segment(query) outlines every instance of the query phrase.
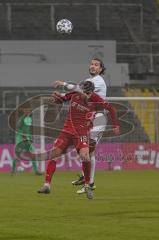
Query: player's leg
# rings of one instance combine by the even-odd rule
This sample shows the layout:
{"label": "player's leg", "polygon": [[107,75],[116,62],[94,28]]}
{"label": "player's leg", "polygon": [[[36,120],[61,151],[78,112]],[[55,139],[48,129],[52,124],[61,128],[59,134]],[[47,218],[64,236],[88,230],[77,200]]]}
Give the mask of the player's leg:
{"label": "player's leg", "polygon": [[35,150],[34,145],[33,147],[31,139],[27,139],[27,140],[24,141],[24,140],[20,143],[18,144],[21,149],[21,151],[25,151],[23,152],[27,153],[27,157],[31,160],[33,169],[35,173],[35,174],[40,175],[42,174],[38,171],[38,169],[37,162],[34,154]]}
{"label": "player's leg", "polygon": [[[92,190],[95,190],[96,188],[94,181],[95,175],[95,168],[96,164],[95,155],[94,151],[97,144],[100,140],[102,136],[103,132],[105,129],[107,121],[105,115],[102,113],[98,113],[97,112],[96,117],[93,122],[93,128],[91,129],[90,136],[90,142],[89,146],[90,150],[91,170],[90,175],[90,188],[91,186]],[[83,186],[81,189],[77,190],[78,195],[79,194],[83,194],[85,190]],[[79,183],[78,185],[80,185]]]}
{"label": "player's leg", "polygon": [[15,156],[12,161],[12,165],[11,172],[12,174],[16,173],[16,166],[17,160]]}
{"label": "player's leg", "polygon": [[85,184],[84,183],[84,175],[82,170],[81,174],[82,175],[78,174],[78,179],[72,181],[72,185],[76,186],[81,185]]}
{"label": "player's leg", "polygon": [[93,194],[92,190],[89,185],[90,181],[90,171],[91,167],[89,151],[89,136],[85,135],[86,136],[80,136],[74,139],[73,138],[73,143],[76,149],[79,154],[82,164],[82,168],[84,175],[84,187],[86,195],[88,199],[92,199],[93,198]]}
{"label": "player's leg", "polygon": [[56,161],[59,156],[66,150],[69,145],[70,139],[66,133],[62,132],[61,133],[58,138],[58,139],[55,140],[54,144],[54,148],[51,153],[49,158],[46,170],[45,179],[44,184],[42,188],[38,190],[38,193],[50,193],[50,188],[52,177],[54,174],[56,170]]}
{"label": "player's leg", "polygon": [[58,157],[62,155],[63,150],[59,148],[54,148],[56,149],[53,149],[51,153],[48,161],[45,175],[45,179],[43,187],[38,190],[38,193],[42,193],[46,194],[50,193],[50,187],[52,179],[53,176],[56,170],[56,161]]}
{"label": "player's leg", "polygon": [[43,173],[39,172],[36,160],[34,157],[31,159],[33,170],[34,171],[36,175],[43,175],[41,174]]}
{"label": "player's leg", "polygon": [[[94,152],[96,144],[96,141],[95,141],[91,139],[89,141],[89,149],[90,165],[90,180],[89,184],[92,190],[95,190],[96,188],[95,183],[94,185],[94,181],[95,165],[96,164]],[[77,190],[76,194],[77,192],[77,194],[81,194],[85,193],[85,189],[84,184],[81,189]]]}
{"label": "player's leg", "polygon": [[95,152],[96,143],[97,143],[94,139],[90,139],[89,150],[90,157],[91,163],[90,178],[90,185],[93,191],[94,190],[96,189],[95,183],[94,185],[95,170],[96,165]]}
{"label": "player's leg", "polygon": [[90,173],[91,165],[89,153],[89,147],[84,147],[86,148],[82,148],[79,150],[79,154],[81,158],[82,162],[82,168],[84,175],[84,180],[85,182],[84,187],[86,195],[88,199],[92,199],[93,198],[93,194],[92,189],[91,190],[89,183],[90,185]]}
{"label": "player's leg", "polygon": [[35,147],[31,144],[29,147],[29,151],[32,153],[34,153],[32,154],[31,155],[30,159],[31,157],[31,159],[33,170],[36,175],[41,175],[43,174],[39,171],[37,162],[35,156],[35,154],[34,156],[35,151]]}
{"label": "player's leg", "polygon": [[90,169],[91,167],[89,153],[89,148],[87,147],[80,149],[79,152],[80,157],[82,161],[82,168],[84,175],[85,184],[89,184],[90,182]]}
{"label": "player's leg", "polygon": [[91,166],[90,183],[92,187],[96,188],[94,184],[95,172],[96,161],[95,158],[95,153],[94,153],[96,146],[99,142],[105,129],[107,122],[105,115],[102,113],[98,113],[97,112],[96,117],[93,122],[93,127],[90,133],[90,150]]}
{"label": "player's leg", "polygon": [[12,161],[12,165],[11,172],[12,174],[16,173],[16,168],[17,160],[17,156],[16,155],[17,151],[20,151],[21,153],[21,147],[17,147],[21,145],[20,143],[23,141],[21,140],[23,140],[21,135],[20,134],[16,134],[15,139],[15,150],[14,157]]}

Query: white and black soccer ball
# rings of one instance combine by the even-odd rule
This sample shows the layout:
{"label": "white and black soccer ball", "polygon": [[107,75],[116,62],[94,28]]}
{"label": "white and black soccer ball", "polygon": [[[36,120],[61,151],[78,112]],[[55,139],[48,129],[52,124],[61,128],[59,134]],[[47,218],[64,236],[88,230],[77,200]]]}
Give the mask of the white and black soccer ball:
{"label": "white and black soccer ball", "polygon": [[71,34],[73,27],[72,22],[67,19],[61,19],[61,20],[57,22],[56,27],[57,31],[60,33],[62,33]]}

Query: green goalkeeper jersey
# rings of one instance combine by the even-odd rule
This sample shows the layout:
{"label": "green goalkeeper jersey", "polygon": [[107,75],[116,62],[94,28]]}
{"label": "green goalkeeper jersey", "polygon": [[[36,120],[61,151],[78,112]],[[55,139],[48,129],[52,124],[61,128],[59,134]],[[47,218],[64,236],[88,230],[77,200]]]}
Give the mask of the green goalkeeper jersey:
{"label": "green goalkeeper jersey", "polygon": [[30,141],[32,138],[31,126],[32,124],[32,118],[33,117],[29,116],[22,115],[19,119],[16,126],[16,143],[22,142],[22,141],[26,140]]}

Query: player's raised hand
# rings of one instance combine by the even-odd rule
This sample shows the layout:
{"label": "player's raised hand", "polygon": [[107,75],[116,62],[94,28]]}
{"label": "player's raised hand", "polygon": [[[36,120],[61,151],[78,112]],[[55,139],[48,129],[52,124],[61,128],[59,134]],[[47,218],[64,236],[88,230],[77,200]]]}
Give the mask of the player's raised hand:
{"label": "player's raised hand", "polygon": [[52,86],[55,88],[57,88],[64,85],[64,81],[62,80],[55,80],[57,81],[53,82]]}
{"label": "player's raised hand", "polygon": [[60,92],[58,91],[53,91],[52,96],[51,94],[52,97],[61,96]]}
{"label": "player's raised hand", "polygon": [[116,136],[117,135],[120,133],[119,126],[117,125],[115,126],[113,126],[113,132]]}

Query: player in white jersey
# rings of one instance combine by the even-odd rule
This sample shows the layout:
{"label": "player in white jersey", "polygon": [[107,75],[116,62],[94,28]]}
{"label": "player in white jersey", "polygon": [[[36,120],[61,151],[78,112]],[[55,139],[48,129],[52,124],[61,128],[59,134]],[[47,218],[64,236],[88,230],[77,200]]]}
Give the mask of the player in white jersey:
{"label": "player in white jersey", "polygon": [[[94,92],[104,99],[106,99],[106,95],[107,89],[106,84],[103,78],[104,72],[105,72],[105,68],[103,63],[100,59],[96,58],[93,58],[90,63],[89,70],[90,78],[83,80],[86,81],[90,81],[94,83],[95,88]],[[94,149],[96,145],[99,141],[102,136],[103,131],[105,130],[106,124],[106,119],[104,115],[104,112],[101,111],[96,113],[95,118],[93,122],[93,128],[91,129],[90,136],[91,147]],[[66,90],[76,91],[80,91],[80,84],[71,84],[60,80],[53,82],[53,86],[56,88],[60,86],[64,86],[68,89]],[[94,151],[93,152],[90,157],[91,157],[91,168],[90,183],[90,187],[91,187],[93,191],[96,187],[94,183],[95,165],[95,158]],[[84,182],[84,175],[80,176],[79,175],[79,179],[72,182],[73,185],[82,185]],[[81,188],[83,189],[78,190],[77,193],[80,194],[84,193],[85,191],[84,187]]]}

